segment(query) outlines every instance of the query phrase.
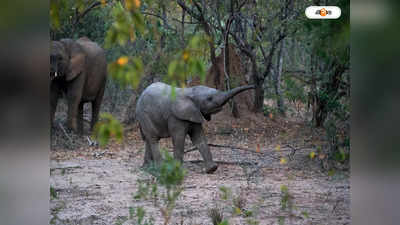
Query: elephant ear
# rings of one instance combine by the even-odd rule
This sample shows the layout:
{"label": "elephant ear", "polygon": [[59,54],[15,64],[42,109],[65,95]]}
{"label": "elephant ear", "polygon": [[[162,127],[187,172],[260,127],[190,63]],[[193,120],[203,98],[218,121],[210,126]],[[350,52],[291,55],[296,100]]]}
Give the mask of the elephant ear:
{"label": "elephant ear", "polygon": [[78,76],[78,75],[84,71],[85,63],[85,55],[82,53],[75,53],[77,54],[72,54],[70,60],[68,71],[69,71],[66,76],[66,80],[68,81],[72,80]]}
{"label": "elephant ear", "polygon": [[193,102],[190,98],[184,97],[178,97],[173,101],[172,106],[172,113],[178,118],[182,120],[185,120],[190,121],[196,123],[203,123],[205,119],[198,108]]}
{"label": "elephant ear", "polygon": [[79,44],[74,41],[75,40],[67,39],[60,40],[64,43],[69,53],[69,62],[68,69],[66,75],[66,80],[69,81],[74,79],[75,78],[84,71],[86,58],[85,53]]}

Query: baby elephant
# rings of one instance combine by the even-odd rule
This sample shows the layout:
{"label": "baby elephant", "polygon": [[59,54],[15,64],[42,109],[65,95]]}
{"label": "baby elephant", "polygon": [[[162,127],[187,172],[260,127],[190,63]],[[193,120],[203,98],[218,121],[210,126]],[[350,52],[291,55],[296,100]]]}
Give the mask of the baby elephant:
{"label": "baby elephant", "polygon": [[238,87],[226,92],[224,92],[204,86],[196,86],[189,88],[176,88],[175,92],[176,96],[175,98],[171,96],[172,86],[159,82],[152,84],[145,89],[138,100],[136,108],[136,117],[139,123],[142,136],[146,144],[146,148],[144,162],[144,166],[153,161],[159,164],[162,159],[159,149],[158,141],[162,138],[172,137],[174,148],[174,157],[178,160],[183,161],[185,138],[188,133],[194,145],[195,145],[200,152],[205,162],[205,171],[212,174],[218,167],[216,163],[212,161],[212,156],[207,143],[207,140],[202,127],[202,122],[211,120],[211,115],[221,111],[223,106],[232,98],[236,95],[246,90],[253,89],[253,85],[244,86]]}

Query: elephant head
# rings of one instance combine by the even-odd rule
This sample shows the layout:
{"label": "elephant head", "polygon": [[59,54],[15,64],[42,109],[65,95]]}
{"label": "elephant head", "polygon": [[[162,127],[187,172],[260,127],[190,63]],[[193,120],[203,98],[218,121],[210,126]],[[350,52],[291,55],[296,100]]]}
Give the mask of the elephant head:
{"label": "elephant head", "polygon": [[72,80],[84,70],[85,62],[85,55],[82,49],[79,44],[74,41],[70,39],[63,39],[59,41],[51,41],[50,58],[50,80],[59,79],[64,79],[68,81]]}
{"label": "elephant head", "polygon": [[232,98],[238,94],[244,91],[255,88],[255,85],[247,85],[245,86],[241,86],[224,92],[216,89],[203,86],[197,86],[190,88],[186,88],[184,91],[184,97],[176,99],[178,100],[174,104],[173,109],[174,115],[181,119],[186,120],[198,123],[202,123],[204,119],[208,121],[211,120],[211,115],[217,113],[222,110],[223,106]]}

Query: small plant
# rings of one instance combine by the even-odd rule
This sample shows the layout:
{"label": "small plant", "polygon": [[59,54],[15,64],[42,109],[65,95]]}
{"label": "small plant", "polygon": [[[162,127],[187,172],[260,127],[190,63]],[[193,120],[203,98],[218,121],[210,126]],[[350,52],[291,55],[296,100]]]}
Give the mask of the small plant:
{"label": "small plant", "polygon": [[[228,209],[232,209],[232,213],[231,216],[241,216],[246,218],[247,224],[251,225],[255,225],[260,223],[259,222],[253,218],[257,212],[258,211],[257,206],[251,208],[253,209],[251,210],[246,209],[247,202],[245,198],[242,196],[246,196],[245,193],[241,193],[238,195],[232,193],[231,189],[224,186],[222,186],[218,188],[220,189],[221,193],[220,197],[223,202],[227,204],[226,207]],[[224,220],[219,224],[228,224],[228,220]],[[221,219],[222,221],[222,216]]]}
{"label": "small plant", "polygon": [[128,218],[124,216],[120,216],[117,218],[117,222],[116,220],[115,225],[121,225],[127,221],[128,219]]}
{"label": "small plant", "polygon": [[278,110],[275,108],[271,107],[267,105],[264,105],[263,108],[263,112],[264,116],[266,116],[272,119],[273,118],[278,114]]}
{"label": "small plant", "polygon": [[57,199],[58,197],[56,190],[52,187],[50,185],[50,198],[53,199]]}
{"label": "small plant", "polygon": [[281,188],[281,209],[284,210],[288,208],[290,201],[290,197],[289,193],[288,188],[286,185],[282,185]]}
{"label": "small plant", "polygon": [[224,220],[224,221],[218,224],[219,225],[229,225],[229,222],[226,220]]}
{"label": "small plant", "polygon": [[123,128],[120,122],[111,115],[111,114],[107,113],[103,113],[101,114],[100,115],[100,121],[96,123],[92,137],[98,140],[99,144],[103,147],[108,144],[109,140],[113,138],[118,142],[122,142],[123,136]]}
{"label": "small plant", "polygon": [[223,219],[223,213],[221,209],[216,207],[212,208],[211,208],[208,213],[208,216],[211,218],[213,225],[218,225],[222,223]]}
{"label": "small plant", "polygon": [[[176,202],[182,190],[181,184],[182,184],[186,172],[179,161],[175,160],[166,150],[161,150],[164,156],[164,160],[160,166],[154,165],[146,169],[156,178],[146,181],[138,180],[139,186],[137,193],[132,197],[137,200],[139,199],[151,200],[154,206],[159,209],[164,220],[164,224],[169,224]],[[144,208],[140,207],[135,210],[132,206],[129,210],[130,219],[137,218],[137,224],[142,225],[147,225],[154,224],[154,220],[151,216],[149,219],[145,219],[146,212]]]}
{"label": "small plant", "polygon": [[234,208],[235,215],[236,214],[242,214],[242,212],[245,213],[246,199],[241,196],[243,195],[240,195],[233,197],[232,201]]}
{"label": "small plant", "polygon": [[232,194],[230,189],[224,186],[220,186],[219,188],[221,192],[221,199],[225,200],[229,200],[227,199],[230,198]]}
{"label": "small plant", "polygon": [[246,219],[247,224],[252,225],[257,225],[260,223],[256,220],[252,219],[248,219],[247,221]]}

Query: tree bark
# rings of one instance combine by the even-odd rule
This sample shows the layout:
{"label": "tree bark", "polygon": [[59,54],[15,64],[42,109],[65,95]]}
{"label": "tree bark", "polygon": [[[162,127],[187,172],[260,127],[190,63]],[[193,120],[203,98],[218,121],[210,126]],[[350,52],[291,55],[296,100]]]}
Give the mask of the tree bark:
{"label": "tree bark", "polygon": [[[229,45],[229,33],[230,27],[232,23],[233,19],[233,17],[230,17],[227,22],[226,29],[224,37],[225,46],[224,51],[224,67],[225,83],[226,89],[228,92],[231,88],[230,79],[230,63],[229,50],[230,52]],[[229,102],[230,108],[231,108],[231,112],[234,118],[238,118],[239,117],[239,113],[237,108],[237,104],[236,106],[235,102],[233,97]]]}
{"label": "tree bark", "polygon": [[263,106],[264,96],[264,92],[263,85],[265,77],[259,74],[258,73],[257,67],[256,56],[254,55],[250,57],[250,59],[252,67],[252,76],[254,81],[255,87],[254,102],[253,111],[256,112],[262,112]]}
{"label": "tree bark", "polygon": [[214,44],[214,36],[212,32],[211,27],[206,20],[204,16],[204,7],[202,8],[197,2],[193,1],[194,6],[196,7],[199,12],[199,14],[194,12],[193,9],[188,8],[184,1],[180,0],[176,1],[181,7],[184,10],[192,17],[190,18],[195,18],[202,26],[204,31],[210,40],[208,42],[210,50],[210,58],[213,66],[215,67],[216,71],[214,79],[214,83],[216,88],[220,87],[220,82],[221,72],[217,64],[217,61],[215,52],[216,50]]}
{"label": "tree bark", "polygon": [[276,98],[278,110],[280,114],[285,115],[285,109],[284,104],[281,87],[281,79],[283,67],[283,63],[284,55],[283,51],[284,47],[284,41],[281,41],[279,48],[277,60],[277,69],[274,78],[274,84],[275,92],[277,99]]}

